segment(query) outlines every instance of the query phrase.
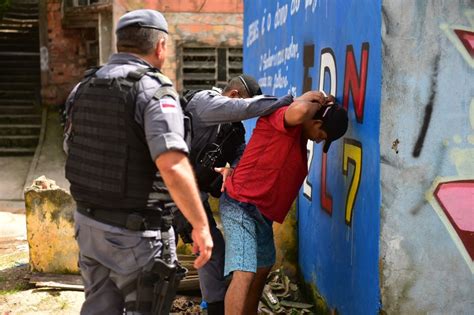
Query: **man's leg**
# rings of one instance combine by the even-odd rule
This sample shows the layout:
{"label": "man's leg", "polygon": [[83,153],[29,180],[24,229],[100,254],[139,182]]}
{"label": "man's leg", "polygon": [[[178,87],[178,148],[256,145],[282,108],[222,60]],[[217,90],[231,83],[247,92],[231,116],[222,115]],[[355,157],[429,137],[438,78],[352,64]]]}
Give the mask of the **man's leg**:
{"label": "man's leg", "polygon": [[[144,237],[137,235],[124,235],[117,233],[108,232],[85,225],[78,225],[76,220],[77,231],[76,236],[81,251],[80,260],[81,273],[83,277],[86,295],[86,299],[81,310],[81,314],[112,314],[122,315],[125,306],[136,300],[136,280],[143,267],[155,257],[160,254],[162,245],[161,240],[154,237]],[[149,313],[149,311],[127,312],[136,314]],[[153,288],[151,287],[149,297],[151,297]],[[173,230],[168,233],[173,237]],[[171,256],[175,258],[175,252]]]}
{"label": "man's leg", "polygon": [[224,315],[224,300],[226,292],[226,282],[224,276],[224,267],[225,245],[222,234],[216,226],[211,225],[210,228],[211,234],[214,244],[211,258],[202,268],[198,269],[199,280],[203,299],[208,303],[208,315]]}
{"label": "man's leg", "polygon": [[266,282],[267,277],[273,267],[259,267],[250,288],[249,292],[247,296],[247,302],[245,312],[245,314],[253,315],[254,314],[256,315],[258,310],[258,305],[264,289]]}
{"label": "man's leg", "polygon": [[225,299],[225,315],[247,315],[246,310],[247,298],[250,288],[256,274],[252,272],[240,271],[234,271],[233,274],[232,280],[227,291]]}
{"label": "man's leg", "polygon": [[224,193],[220,200],[220,208],[221,216],[224,228],[226,244],[225,263],[225,267],[224,276],[233,273],[232,280],[226,294],[225,305],[226,315],[241,314],[245,314],[245,306],[247,302],[248,293],[257,270],[257,257],[256,222],[248,213],[248,209],[251,205],[239,202],[231,198]]}
{"label": "man's leg", "polygon": [[207,201],[203,201],[203,205],[209,220],[210,230],[214,245],[211,258],[202,268],[198,269],[199,278],[201,291],[203,299],[207,302],[208,306],[207,311],[208,315],[224,315],[224,300],[227,288],[224,276],[225,243],[221,231],[218,229],[209,204]]}
{"label": "man's leg", "polygon": [[250,209],[250,213],[257,223],[256,225],[257,247],[257,266],[258,266],[256,275],[252,283],[247,299],[246,314],[257,314],[258,310],[258,305],[265,286],[267,277],[275,262],[275,247],[274,245],[272,221],[264,217],[257,208]]}
{"label": "man's leg", "polygon": [[[106,314],[115,314],[119,315],[123,314],[124,302],[122,294],[113,281],[109,278],[110,270],[93,258],[86,256],[81,252],[79,255],[79,265],[84,286],[85,296],[86,298],[81,308],[81,315]],[[79,245],[80,251],[85,251],[90,254],[96,249],[90,246],[91,243],[90,239],[96,236],[93,229],[85,225],[80,226],[76,223],[76,239]]]}

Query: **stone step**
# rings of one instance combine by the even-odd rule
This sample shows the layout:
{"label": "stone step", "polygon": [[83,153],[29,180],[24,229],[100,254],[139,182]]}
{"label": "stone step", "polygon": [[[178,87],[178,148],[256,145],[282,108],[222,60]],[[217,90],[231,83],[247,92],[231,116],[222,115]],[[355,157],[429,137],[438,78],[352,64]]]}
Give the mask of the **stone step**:
{"label": "stone step", "polygon": [[22,82],[28,83],[33,82],[37,82],[39,88],[40,82],[40,77],[39,73],[10,73],[12,74],[4,73],[0,72],[0,81],[3,82],[10,82],[8,81],[21,83]]}
{"label": "stone step", "polygon": [[40,124],[41,122],[41,115],[37,114],[0,114],[0,125],[3,124],[15,124],[13,125],[22,124]]}
{"label": "stone step", "polygon": [[20,40],[24,38],[28,39],[34,36],[39,38],[39,32],[37,29],[33,29],[29,27],[21,27],[9,25],[5,25],[1,26],[0,24],[0,34],[8,36],[13,38],[17,38]]}
{"label": "stone step", "polygon": [[24,99],[20,98],[10,99],[1,99],[0,97],[0,107],[19,106],[35,104],[33,99]]}
{"label": "stone step", "polygon": [[38,82],[13,82],[15,81],[9,82],[4,82],[0,81],[0,90],[21,90],[26,91],[24,90],[33,91],[40,87]]}
{"label": "stone step", "polygon": [[24,32],[20,33],[12,32],[8,32],[0,30],[0,42],[22,41],[34,42],[39,45],[39,34],[35,32],[36,33]]}
{"label": "stone step", "polygon": [[15,41],[10,43],[1,41],[0,44],[0,51],[9,52],[39,52],[39,44],[28,42]]}
{"label": "stone step", "polygon": [[37,6],[39,2],[38,0],[11,0],[11,4],[14,5],[35,5]]}
{"label": "stone step", "polygon": [[39,10],[39,8],[37,4],[28,4],[12,3],[9,8],[8,11],[11,12],[26,12],[24,13],[36,12],[36,14]]}
{"label": "stone step", "polygon": [[29,148],[36,147],[38,143],[39,138],[39,134],[37,135],[4,135],[0,136],[0,147],[16,147]]}
{"label": "stone step", "polygon": [[0,31],[5,32],[9,31],[9,32],[13,33],[14,32],[32,32],[39,33],[38,23],[21,23],[17,21],[10,21],[0,20]]}
{"label": "stone step", "polygon": [[38,22],[38,18],[33,19],[17,18],[13,18],[5,17],[2,19],[2,23],[11,24],[30,25],[34,26],[38,26],[39,20]]}
{"label": "stone step", "polygon": [[0,51],[7,52],[39,52],[39,40],[34,39],[30,39],[26,41],[8,38],[6,39],[0,39]]}
{"label": "stone step", "polygon": [[13,68],[36,68],[40,66],[40,60],[35,55],[35,58],[33,58],[27,59],[20,56],[19,57],[13,58],[0,58],[0,68],[6,68],[4,67]]}
{"label": "stone step", "polygon": [[26,114],[36,113],[40,114],[40,109],[33,105],[21,105],[23,106],[18,105],[14,105],[12,106],[0,106],[0,115],[5,115]]}
{"label": "stone step", "polygon": [[4,14],[4,18],[17,19],[28,19],[26,20],[38,19],[38,12],[26,12],[14,11],[10,10]]}
{"label": "stone step", "polygon": [[[34,76],[34,78],[36,78],[40,76],[40,69],[39,67],[29,68],[18,68],[20,67],[9,68],[5,67],[4,69],[0,68],[0,73],[1,81],[5,82],[5,78],[10,81],[14,81],[13,78],[17,76],[18,76],[18,78],[26,76],[28,76],[32,77],[31,79],[27,80],[27,82],[32,81]],[[25,82],[24,80],[20,80],[20,82]]]}
{"label": "stone step", "polygon": [[[4,51],[15,51],[19,50],[22,51],[26,49],[28,51],[38,51],[39,53],[39,38],[35,38],[33,37],[22,39],[12,38],[8,36],[4,37],[0,36],[0,49],[1,47]],[[11,49],[9,50],[5,47],[11,47]],[[7,50],[3,49],[4,46]]]}
{"label": "stone step", "polygon": [[12,62],[16,62],[20,61],[25,62],[38,61],[38,63],[40,59],[39,54],[20,55],[8,54],[2,54],[4,55],[0,56],[0,62],[6,62],[4,63]]}
{"label": "stone step", "polygon": [[36,96],[34,91],[25,91],[5,90],[0,90],[0,99],[4,100],[7,99],[30,99],[34,99]]}
{"label": "stone step", "polygon": [[9,124],[0,124],[0,135],[38,135],[41,129],[41,124],[19,124],[15,125]]}
{"label": "stone step", "polygon": [[27,148],[15,147],[0,147],[0,156],[25,156],[34,155],[35,151],[36,151],[36,147]]}

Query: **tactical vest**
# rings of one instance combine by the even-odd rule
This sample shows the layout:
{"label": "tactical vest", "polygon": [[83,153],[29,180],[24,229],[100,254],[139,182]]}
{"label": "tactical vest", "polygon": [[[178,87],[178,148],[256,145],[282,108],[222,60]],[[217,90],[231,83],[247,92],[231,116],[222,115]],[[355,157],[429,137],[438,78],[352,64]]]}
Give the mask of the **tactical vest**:
{"label": "tactical vest", "polygon": [[[165,76],[150,69],[139,68],[130,72],[126,78],[99,78],[95,76],[95,71],[86,75],[77,91],[70,113],[72,125],[70,138],[68,142],[69,150],[66,166],[66,177],[69,181],[71,193],[78,204],[93,207],[117,209],[149,209],[162,208],[162,203],[171,201],[169,194],[161,179],[156,166],[150,155],[143,128],[135,121],[136,83],[146,74],[155,77],[161,85],[154,97],[159,99],[164,95],[169,95],[177,100],[178,96],[172,87],[171,82]],[[149,198],[154,194],[159,194],[158,198]]]}

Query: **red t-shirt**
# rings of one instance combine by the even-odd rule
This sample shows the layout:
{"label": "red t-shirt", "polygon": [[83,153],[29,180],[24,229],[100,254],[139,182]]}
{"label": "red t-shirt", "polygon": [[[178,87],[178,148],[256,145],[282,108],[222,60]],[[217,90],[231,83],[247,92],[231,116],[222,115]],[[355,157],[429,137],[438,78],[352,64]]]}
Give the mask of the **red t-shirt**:
{"label": "red t-shirt", "polygon": [[259,118],[250,140],[238,165],[231,176],[226,180],[225,187],[229,196],[241,202],[251,203],[257,207],[266,218],[277,222],[282,223],[299,191],[301,185],[307,175],[307,161],[306,144],[307,140],[302,137],[302,125],[286,128],[284,122],[284,116],[287,106],[281,108],[270,115]]}

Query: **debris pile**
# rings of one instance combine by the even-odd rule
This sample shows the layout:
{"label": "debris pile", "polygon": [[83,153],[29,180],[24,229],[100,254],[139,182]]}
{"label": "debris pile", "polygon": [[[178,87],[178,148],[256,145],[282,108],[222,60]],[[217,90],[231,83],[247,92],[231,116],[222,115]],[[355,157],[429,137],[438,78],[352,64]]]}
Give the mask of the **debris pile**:
{"label": "debris pile", "polygon": [[180,315],[193,315],[202,314],[202,312],[200,306],[199,298],[187,296],[177,296],[173,303],[170,314],[173,315],[173,314]]}
{"label": "debris pile", "polygon": [[312,309],[314,305],[302,302],[302,296],[297,284],[291,282],[288,276],[284,274],[283,269],[276,269],[269,274],[258,308],[259,314],[287,314],[296,315],[313,313]]}

